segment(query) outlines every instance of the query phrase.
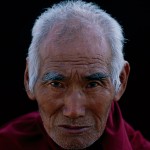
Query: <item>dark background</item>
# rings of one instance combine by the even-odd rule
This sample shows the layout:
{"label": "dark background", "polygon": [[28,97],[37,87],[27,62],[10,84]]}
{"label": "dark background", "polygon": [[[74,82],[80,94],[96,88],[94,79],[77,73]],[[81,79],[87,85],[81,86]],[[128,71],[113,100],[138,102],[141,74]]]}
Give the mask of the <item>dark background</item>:
{"label": "dark background", "polygon": [[[13,0],[15,1],[9,1],[1,2],[0,7],[0,66],[0,126],[11,120],[21,115],[34,110],[37,110],[37,105],[35,101],[31,101],[28,99],[24,89],[23,80],[25,65],[25,60],[28,47],[30,43],[31,37],[31,29],[33,25],[33,22],[38,15],[46,8],[54,3],[60,1],[48,0],[43,0],[19,1]],[[104,9],[119,21],[119,23],[123,26],[125,34],[127,41],[124,48],[126,54],[125,57],[130,63],[131,67],[131,71],[128,84],[126,91],[119,102],[124,118],[136,129],[141,131],[146,138],[150,140],[150,98],[149,99],[150,91],[150,72],[149,74],[150,66],[150,55],[148,51],[150,50],[150,6],[146,0],[102,0],[98,1],[93,1],[100,5]]]}

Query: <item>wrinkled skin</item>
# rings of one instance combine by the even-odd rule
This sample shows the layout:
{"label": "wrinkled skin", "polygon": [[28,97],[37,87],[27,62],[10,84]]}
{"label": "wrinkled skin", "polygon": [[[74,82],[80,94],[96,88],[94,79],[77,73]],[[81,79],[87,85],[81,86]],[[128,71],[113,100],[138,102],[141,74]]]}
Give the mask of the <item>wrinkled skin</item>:
{"label": "wrinkled skin", "polygon": [[[111,51],[106,40],[104,39],[98,40],[95,35],[92,31],[88,31],[86,34],[82,34],[76,33],[74,37],[70,40],[63,40],[63,42],[56,42],[58,37],[52,33],[48,35],[41,45],[40,50],[40,57],[41,61],[38,79],[34,87],[34,91],[32,94],[29,90],[27,93],[30,99],[37,100],[38,105],[42,120],[45,128],[48,134],[57,144],[65,149],[83,149],[93,144],[103,134],[109,113],[112,101],[115,100],[119,100],[124,91],[126,84],[128,73],[129,67],[127,63],[125,66],[121,74],[121,82],[122,82],[120,90],[116,93],[110,77],[110,73]],[[25,86],[28,87],[28,67],[28,63],[25,72]],[[68,35],[65,33],[64,37]],[[53,35],[53,42],[51,39]],[[97,43],[101,42],[101,44]]]}

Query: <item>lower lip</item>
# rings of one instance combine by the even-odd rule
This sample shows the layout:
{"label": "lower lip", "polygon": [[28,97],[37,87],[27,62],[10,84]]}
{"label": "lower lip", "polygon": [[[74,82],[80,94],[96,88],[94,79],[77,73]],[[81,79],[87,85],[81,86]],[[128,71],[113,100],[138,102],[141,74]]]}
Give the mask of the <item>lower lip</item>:
{"label": "lower lip", "polygon": [[58,127],[62,130],[64,130],[62,131],[66,133],[64,134],[82,134],[88,130],[89,130],[89,127],[77,128],[72,128],[60,126]]}

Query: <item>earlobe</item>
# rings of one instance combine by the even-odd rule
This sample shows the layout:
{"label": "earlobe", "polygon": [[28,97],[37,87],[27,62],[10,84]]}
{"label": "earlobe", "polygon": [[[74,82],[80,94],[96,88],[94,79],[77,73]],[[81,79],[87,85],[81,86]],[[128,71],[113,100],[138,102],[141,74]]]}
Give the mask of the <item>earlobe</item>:
{"label": "earlobe", "polygon": [[117,101],[119,100],[125,91],[127,84],[130,71],[130,66],[128,62],[126,60],[123,68],[120,74],[120,85],[118,89],[118,91],[116,91],[116,94],[114,100]]}
{"label": "earlobe", "polygon": [[29,99],[34,100],[35,100],[35,97],[33,92],[31,91],[30,90],[29,85],[29,81],[28,68],[28,63],[26,60],[26,66],[24,74],[24,82],[25,90],[29,98]]}

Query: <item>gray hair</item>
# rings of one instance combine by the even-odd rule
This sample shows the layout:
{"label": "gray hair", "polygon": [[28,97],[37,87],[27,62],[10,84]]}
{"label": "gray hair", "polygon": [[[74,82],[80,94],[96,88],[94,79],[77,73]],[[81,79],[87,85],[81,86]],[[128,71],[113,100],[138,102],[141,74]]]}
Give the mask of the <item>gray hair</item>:
{"label": "gray hair", "polygon": [[59,22],[65,20],[67,20],[70,15],[76,17],[74,16],[78,17],[81,22],[85,19],[86,23],[87,23],[98,26],[96,30],[98,30],[102,27],[102,32],[106,39],[108,41],[112,51],[111,72],[111,78],[117,92],[120,84],[120,81],[119,76],[125,61],[124,62],[123,49],[124,39],[122,27],[121,26],[110,14],[106,13],[106,11],[102,10],[99,6],[91,2],[89,3],[85,2],[81,0],[76,0],[78,1],[67,1],[61,2],[52,6],[52,7],[46,9],[46,11],[41,14],[36,20],[32,30],[32,39],[31,43],[29,47],[27,61],[28,59],[29,73],[29,89],[32,93],[35,84],[38,77],[38,73],[40,65],[39,49],[40,45],[45,38],[49,31],[51,31],[54,25]]}

